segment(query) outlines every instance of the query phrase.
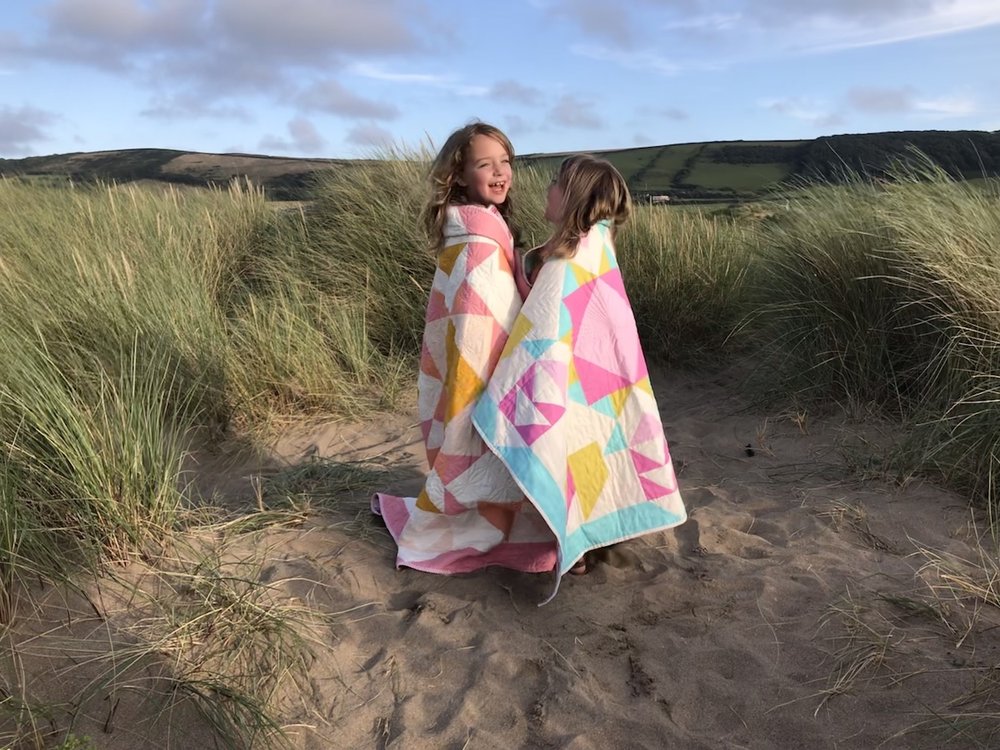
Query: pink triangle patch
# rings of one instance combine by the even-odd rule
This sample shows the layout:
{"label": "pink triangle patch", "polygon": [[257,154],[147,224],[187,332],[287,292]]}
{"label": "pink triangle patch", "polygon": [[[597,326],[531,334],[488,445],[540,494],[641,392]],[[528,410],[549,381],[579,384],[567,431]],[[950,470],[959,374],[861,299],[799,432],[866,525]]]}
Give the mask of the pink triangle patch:
{"label": "pink triangle patch", "polygon": [[515,425],[515,428],[526,444],[530,446],[547,432],[551,428],[551,424],[528,424],[524,425]]}
{"label": "pink triangle patch", "polygon": [[544,417],[550,425],[555,424],[562,416],[566,410],[564,406],[557,404],[553,404],[541,402],[535,403],[535,407]]}
{"label": "pink triangle patch", "polygon": [[655,438],[663,439],[662,423],[656,414],[646,413],[642,417],[640,422],[632,436],[632,443],[642,443]]}
{"label": "pink triangle patch", "polygon": [[469,509],[460,503],[457,499],[454,494],[445,489],[443,493],[444,503],[444,513],[450,515],[457,515],[465,512]]}
{"label": "pink triangle patch", "polygon": [[583,392],[589,404],[593,404],[609,394],[632,385],[627,377],[607,370],[584,359],[575,358],[574,363]]}
{"label": "pink triangle patch", "polygon": [[432,290],[430,296],[426,313],[426,322],[430,323],[441,319],[447,317],[449,313],[444,294],[437,290]]}
{"label": "pink triangle patch", "polygon": [[427,375],[440,381],[443,379],[434,361],[429,349],[425,342],[422,347],[420,363],[420,371]]}
{"label": "pink triangle patch", "polygon": [[667,496],[676,492],[676,486],[672,488],[665,487],[644,477],[640,477],[639,480],[645,495],[648,500],[653,500]]}
{"label": "pink triangle patch", "polygon": [[494,316],[492,311],[481,297],[466,280],[461,285],[457,291],[452,306],[454,314],[458,314],[481,315],[492,319]]}
{"label": "pink triangle patch", "polygon": [[448,485],[454,480],[470,468],[480,456],[459,455],[447,454],[439,454],[438,459],[434,466],[434,470],[436,471],[444,485]]}
{"label": "pink triangle patch", "polygon": [[635,468],[640,475],[660,468],[664,465],[663,462],[642,454],[632,449],[630,452]]}

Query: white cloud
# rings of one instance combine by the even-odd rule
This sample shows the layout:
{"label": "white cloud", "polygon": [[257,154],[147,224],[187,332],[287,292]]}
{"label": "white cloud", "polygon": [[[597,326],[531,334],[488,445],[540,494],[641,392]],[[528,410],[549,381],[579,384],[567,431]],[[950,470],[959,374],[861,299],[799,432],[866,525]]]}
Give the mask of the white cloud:
{"label": "white cloud", "polygon": [[422,73],[403,73],[388,71],[371,64],[361,63],[350,66],[351,71],[359,75],[377,80],[404,84],[419,85],[442,89],[463,96],[486,96],[489,92],[489,87],[482,85],[469,85],[456,80],[454,76]]}
{"label": "white cloud", "polygon": [[818,127],[828,127],[843,124],[843,118],[839,113],[832,111],[825,102],[803,97],[785,97],[760,100],[757,105],[766,110],[802,121]]}
{"label": "white cloud", "polygon": [[46,129],[59,118],[52,113],[30,106],[13,107],[0,105],[0,155],[19,156],[32,153],[34,146],[50,139]]}
{"label": "white cloud", "polygon": [[[895,44],[1000,25],[1000,2],[996,0],[682,0],[668,3],[658,0],[642,0],[607,7],[607,12],[619,15],[615,28],[627,28],[629,32],[601,32],[582,23],[583,9],[575,16],[566,8],[570,3],[565,0],[552,11],[562,17],[574,17],[587,36],[571,48],[574,53],[633,69],[673,75],[686,70],[719,70],[761,59],[823,53],[862,47]],[[671,50],[668,58],[660,50]]]}
{"label": "white cloud", "polygon": [[351,128],[348,132],[346,138],[347,142],[357,146],[373,148],[383,148],[391,146],[394,142],[393,134],[387,130],[373,123],[362,123]]}
{"label": "white cloud", "polygon": [[582,44],[578,44],[571,47],[571,53],[600,61],[611,62],[628,69],[644,72],[652,72],[667,76],[675,76],[685,68],[679,64],[648,50],[621,50]]}
{"label": "white cloud", "polygon": [[716,31],[726,31],[734,28],[743,17],[742,13],[734,12],[730,13],[715,13],[679,18],[666,22],[661,28],[667,31],[679,30]]}
{"label": "white cloud", "polygon": [[275,151],[294,152],[306,154],[316,154],[321,153],[326,144],[325,140],[312,122],[304,118],[298,117],[288,121],[288,138],[269,135],[261,139],[260,148],[265,151]]}
{"label": "white cloud", "polygon": [[511,80],[503,80],[493,85],[489,93],[491,99],[497,101],[512,101],[527,105],[538,105],[542,100],[542,91],[534,87],[525,85],[517,81]]}
{"label": "white cloud", "polygon": [[951,96],[917,100],[915,104],[917,111],[932,116],[945,118],[954,117],[964,117],[977,114],[979,110],[978,104],[972,97],[964,96]]}
{"label": "white cloud", "polygon": [[413,73],[401,73],[384,70],[376,66],[366,63],[359,63],[351,66],[350,70],[359,75],[377,80],[391,82],[435,86],[444,86],[452,79],[435,74]]}
{"label": "white cloud", "polygon": [[393,119],[399,115],[399,109],[393,105],[366,98],[350,91],[339,82],[333,79],[328,79],[314,83],[305,89],[296,99],[297,103],[305,109],[323,111],[343,116],[376,119]]}
{"label": "white cloud", "polygon": [[621,3],[609,3],[604,0],[561,0],[561,2],[553,2],[546,5],[547,13],[554,17],[567,19],[591,37],[598,38],[619,46],[630,46],[634,40],[632,17],[627,6]]}
{"label": "white cloud", "polygon": [[[327,78],[344,69],[351,60],[366,55],[390,56],[426,52],[423,30],[427,16],[423,0],[281,0],[93,0],[55,0],[44,7],[40,32],[15,34],[0,32],[0,56],[5,62],[38,59],[57,62],[70,62],[123,75],[149,90],[154,102],[147,107],[149,113],[163,114],[170,102],[199,97],[217,102],[248,94],[288,101],[288,92],[314,77]],[[327,106],[361,109],[361,116],[390,116],[390,106],[369,102],[369,107],[343,99]]]}
{"label": "white cloud", "polygon": [[771,0],[767,2],[746,3],[747,17],[763,28],[794,29],[798,37],[790,49],[816,53],[861,47],[894,44],[918,39],[952,34],[1000,24],[1000,4],[993,0],[878,0],[842,0],[838,2],[806,3],[789,0]]}
{"label": "white cloud", "polygon": [[414,50],[421,46],[418,36],[407,26],[404,19],[422,16],[422,4],[403,3],[392,0],[280,0],[217,0],[212,26],[232,44],[249,52],[270,57],[276,53],[288,60],[311,61],[329,59],[332,53],[394,53]]}
{"label": "white cloud", "polygon": [[877,114],[919,114],[934,118],[965,117],[979,113],[979,105],[974,97],[963,94],[934,97],[921,96],[911,87],[884,88],[878,87],[858,87],[848,91],[846,97],[847,103],[853,108],[861,112]]}
{"label": "white cloud", "polygon": [[572,128],[589,129],[599,129],[605,125],[603,121],[596,113],[599,109],[590,102],[571,95],[563,95],[555,104],[549,112],[549,119],[555,124]]}
{"label": "white cloud", "polygon": [[848,91],[846,97],[849,105],[860,111],[868,113],[898,113],[911,111],[914,106],[914,98],[912,89],[906,88],[858,87]]}
{"label": "white cloud", "polygon": [[213,99],[189,93],[181,93],[154,99],[147,108],[140,110],[139,114],[145,117],[163,120],[175,120],[193,117],[199,117],[248,121],[252,118],[251,114],[245,107],[217,101]]}

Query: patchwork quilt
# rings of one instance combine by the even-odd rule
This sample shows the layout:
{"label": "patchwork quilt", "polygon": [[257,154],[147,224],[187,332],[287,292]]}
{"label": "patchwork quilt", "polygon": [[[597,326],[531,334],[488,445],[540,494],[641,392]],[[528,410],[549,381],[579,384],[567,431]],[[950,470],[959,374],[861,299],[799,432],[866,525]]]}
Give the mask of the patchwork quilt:
{"label": "patchwork quilt", "polygon": [[449,207],[445,232],[445,246],[439,256],[427,310],[418,382],[418,408],[429,468],[424,487],[417,497],[400,497],[382,493],[374,496],[371,509],[382,516],[398,546],[397,565],[438,573],[462,573],[494,564],[529,572],[551,571],[556,564],[556,544],[552,533],[500,458],[485,445],[472,423],[472,412],[502,354],[522,302],[513,279],[513,239],[497,209],[471,205]]}
{"label": "patchwork quilt", "polygon": [[686,515],[637,332],[635,320],[618,265],[610,224],[601,221],[581,238],[575,257],[546,261],[512,326],[503,353],[471,416],[474,426],[554,533],[558,546],[558,580],[586,551],[683,523]]}

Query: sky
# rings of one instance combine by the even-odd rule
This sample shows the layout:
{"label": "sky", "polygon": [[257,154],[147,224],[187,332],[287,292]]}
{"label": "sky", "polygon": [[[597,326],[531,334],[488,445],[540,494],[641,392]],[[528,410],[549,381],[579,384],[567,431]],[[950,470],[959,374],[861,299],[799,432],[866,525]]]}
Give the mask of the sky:
{"label": "sky", "polygon": [[892,130],[999,130],[1000,121],[1000,0],[438,0],[5,0],[0,19],[0,158],[138,147],[327,158],[362,158],[391,150],[437,149],[454,129],[476,119],[494,124],[509,135],[518,154],[587,151],[718,140],[785,140]]}

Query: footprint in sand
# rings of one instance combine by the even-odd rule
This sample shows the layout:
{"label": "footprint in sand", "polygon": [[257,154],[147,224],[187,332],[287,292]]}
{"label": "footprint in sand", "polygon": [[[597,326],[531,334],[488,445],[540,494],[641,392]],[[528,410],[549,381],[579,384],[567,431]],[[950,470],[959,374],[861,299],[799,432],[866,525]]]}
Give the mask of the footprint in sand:
{"label": "footprint in sand", "polygon": [[684,557],[701,556],[705,555],[705,550],[701,544],[699,523],[696,519],[689,517],[687,521],[674,529],[674,533],[678,542],[679,550]]}

